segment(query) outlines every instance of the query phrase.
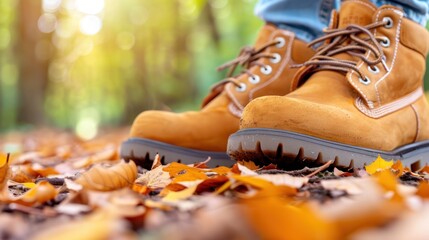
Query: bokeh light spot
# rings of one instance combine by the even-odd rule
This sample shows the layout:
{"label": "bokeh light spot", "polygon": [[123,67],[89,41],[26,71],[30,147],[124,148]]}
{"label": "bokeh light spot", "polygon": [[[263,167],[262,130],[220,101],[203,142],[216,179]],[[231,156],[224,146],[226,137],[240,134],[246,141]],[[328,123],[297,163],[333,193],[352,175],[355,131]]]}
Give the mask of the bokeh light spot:
{"label": "bokeh light spot", "polygon": [[38,20],[38,27],[40,31],[44,33],[48,33],[52,32],[56,29],[57,23],[57,19],[55,15],[50,13],[46,13],[42,15],[41,15]]}
{"label": "bokeh light spot", "polygon": [[102,23],[101,19],[97,16],[88,15],[83,17],[80,22],[80,30],[83,34],[90,35],[94,35],[98,33],[101,29],[102,25]]}
{"label": "bokeh light spot", "polygon": [[101,13],[104,7],[104,0],[77,0],[76,2],[76,6],[77,10],[83,13],[88,14],[96,14]]}
{"label": "bokeh light spot", "polygon": [[77,123],[75,131],[77,135],[81,138],[85,140],[89,140],[93,138],[97,135],[98,131],[98,122],[96,119],[88,117],[82,117],[84,118],[79,119],[78,123]]}
{"label": "bokeh light spot", "polygon": [[43,10],[46,12],[53,12],[57,11],[60,6],[62,1],[60,0],[43,0],[42,5]]}

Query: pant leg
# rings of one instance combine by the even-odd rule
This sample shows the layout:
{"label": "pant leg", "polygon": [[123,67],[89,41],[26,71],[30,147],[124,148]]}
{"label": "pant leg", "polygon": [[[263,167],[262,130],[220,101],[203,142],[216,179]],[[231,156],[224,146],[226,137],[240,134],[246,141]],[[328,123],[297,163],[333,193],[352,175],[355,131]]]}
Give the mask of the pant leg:
{"label": "pant leg", "polygon": [[428,19],[429,5],[429,0],[372,0],[378,7],[387,4],[399,7],[401,7],[404,11],[406,13],[406,17],[424,26],[426,26],[427,21]]}
{"label": "pant leg", "polygon": [[295,33],[297,38],[307,42],[314,40],[314,39],[323,35],[323,29],[327,27],[329,23],[331,11],[334,9],[338,9],[340,5],[340,0],[310,0],[312,1],[304,0],[260,0],[256,6],[255,10],[255,14],[262,18],[264,21],[272,23],[283,29],[291,31]]}

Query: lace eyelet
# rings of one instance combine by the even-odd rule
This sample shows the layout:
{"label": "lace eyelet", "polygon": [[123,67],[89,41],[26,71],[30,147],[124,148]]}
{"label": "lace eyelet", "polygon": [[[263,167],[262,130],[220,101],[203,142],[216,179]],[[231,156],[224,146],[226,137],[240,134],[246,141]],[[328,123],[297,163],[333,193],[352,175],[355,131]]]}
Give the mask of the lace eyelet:
{"label": "lace eyelet", "polygon": [[275,64],[280,62],[281,60],[281,55],[277,53],[274,53],[272,57],[271,59],[270,57],[270,61]]}
{"label": "lace eyelet", "polygon": [[381,46],[386,48],[390,46],[390,39],[386,37],[382,37],[382,41],[381,39],[380,44]]}
{"label": "lace eyelet", "polygon": [[250,76],[248,79],[249,82],[253,84],[256,84],[260,82],[260,77],[257,75],[253,75],[254,76]]}
{"label": "lace eyelet", "polygon": [[374,74],[378,74],[380,71],[378,67],[376,66],[370,66],[369,64],[368,69],[369,71]]}
{"label": "lace eyelet", "polygon": [[246,84],[242,83],[238,84],[241,86],[238,87],[237,85],[236,90],[238,92],[242,92],[246,91],[247,87]]}
{"label": "lace eyelet", "polygon": [[382,21],[386,23],[385,24],[384,27],[388,29],[392,28],[394,24],[393,20],[391,19],[393,18],[388,17],[384,17]]}
{"label": "lace eyelet", "polygon": [[365,85],[369,85],[371,82],[371,80],[367,77],[364,78],[366,79],[363,79],[359,77],[359,81],[363,84]]}
{"label": "lace eyelet", "polygon": [[260,70],[264,75],[269,75],[272,71],[272,67],[268,65],[261,67]]}
{"label": "lace eyelet", "polygon": [[276,37],[274,40],[278,43],[275,45],[277,48],[281,48],[285,46],[286,42],[286,40],[284,38],[280,37]]}

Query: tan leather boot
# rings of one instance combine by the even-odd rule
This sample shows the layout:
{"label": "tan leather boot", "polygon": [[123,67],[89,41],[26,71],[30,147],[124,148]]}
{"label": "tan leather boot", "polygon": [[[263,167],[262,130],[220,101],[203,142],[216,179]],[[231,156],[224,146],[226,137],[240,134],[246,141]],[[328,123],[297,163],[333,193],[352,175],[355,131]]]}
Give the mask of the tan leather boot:
{"label": "tan leather boot", "polygon": [[305,63],[296,75],[291,89],[292,93],[282,97],[261,97],[248,104],[243,113],[241,123],[241,130],[229,138],[228,153],[235,159],[250,159],[260,164],[276,163],[290,168],[294,163],[307,165],[324,163],[333,159],[336,166],[361,167],[375,159],[379,155],[386,159],[401,159],[408,166],[418,168],[429,161],[429,108],[423,92],[422,82],[425,71],[425,60],[429,47],[429,35],[425,28],[406,18],[401,10],[391,6],[384,6],[378,9],[368,1],[344,1],[339,14],[334,13],[331,22],[331,29],[327,31],[326,35],[312,43],[325,43],[318,50],[315,56]]}
{"label": "tan leather boot", "polygon": [[238,58],[226,64],[222,68],[229,67],[232,73],[237,66],[242,66],[244,70],[239,76],[227,78],[215,86],[203,102],[202,110],[179,113],[160,111],[145,111],[136,118],[131,128],[130,139],[123,143],[121,149],[121,156],[126,159],[135,159],[141,166],[150,167],[153,158],[158,152],[164,162],[179,161],[189,163],[204,161],[209,157],[213,160],[209,161],[209,166],[224,165],[232,165],[233,161],[225,154],[228,136],[238,130],[240,117],[243,109],[251,100],[261,96],[272,95],[286,95],[291,87],[291,80],[297,69],[291,69],[290,64],[302,63],[307,60],[314,54],[313,50],[307,47],[306,43],[296,39],[293,33],[279,29],[271,25],[266,25],[261,30],[255,46],[243,48]]}

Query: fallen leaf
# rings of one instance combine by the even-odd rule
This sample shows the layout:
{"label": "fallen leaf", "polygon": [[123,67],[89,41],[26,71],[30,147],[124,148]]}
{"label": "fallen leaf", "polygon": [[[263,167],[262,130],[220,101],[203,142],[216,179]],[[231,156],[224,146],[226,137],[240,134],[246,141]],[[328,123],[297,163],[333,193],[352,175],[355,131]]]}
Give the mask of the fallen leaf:
{"label": "fallen leaf", "polygon": [[197,186],[195,186],[176,192],[172,191],[168,192],[166,196],[163,199],[163,201],[169,202],[170,201],[174,201],[183,200],[188,198],[192,196],[197,188]]}
{"label": "fallen leaf", "polygon": [[160,165],[154,169],[146,172],[140,177],[134,183],[143,186],[145,186],[151,189],[159,189],[163,188],[169,184],[170,184],[172,180],[171,181],[170,174],[167,172],[163,171],[164,166]]}
{"label": "fallen leaf", "polygon": [[206,192],[212,192],[216,191],[216,190],[230,180],[229,179],[229,178],[225,176],[219,176],[212,178],[204,180],[204,181],[198,184],[195,192],[196,194],[200,194]]}
{"label": "fallen leaf", "polygon": [[259,178],[255,176],[247,176],[233,175],[232,178],[239,182],[252,186],[257,188],[262,189],[273,186],[274,184],[269,181]]}
{"label": "fallen leaf", "polygon": [[188,166],[180,163],[174,162],[170,164],[163,168],[163,171],[165,171],[169,173],[173,180],[172,181],[173,183],[177,183],[185,181],[203,180],[208,178],[203,169]]}
{"label": "fallen leaf", "polygon": [[333,226],[305,205],[299,206],[291,205],[289,200],[282,197],[295,189],[284,186],[274,186],[265,189],[263,193],[259,193],[252,198],[240,200],[244,208],[244,212],[254,229],[257,231],[259,239],[315,239],[328,240],[339,239],[335,234]]}
{"label": "fallen leaf", "polygon": [[417,195],[425,199],[429,199],[429,183],[425,181],[423,181],[419,184],[416,194]]}
{"label": "fallen leaf", "polygon": [[376,160],[369,165],[367,166],[365,166],[366,171],[371,175],[376,173],[377,172],[382,171],[388,169],[390,169],[394,163],[393,164],[393,160],[389,161],[384,160],[380,155],[379,155]]}
{"label": "fallen leaf", "polygon": [[291,187],[298,188],[302,187],[304,184],[308,183],[309,179],[308,177],[294,177],[290,175],[286,174],[262,174],[257,176],[257,178],[260,178],[268,181],[274,184],[275,185],[286,185]]}
{"label": "fallen leaf", "polygon": [[404,167],[401,161],[399,160],[398,160],[392,165],[391,169],[394,171],[396,176],[400,176],[402,175],[404,171]]}
{"label": "fallen leaf", "polygon": [[127,164],[123,161],[113,166],[109,168],[106,168],[100,165],[97,165],[93,167],[88,171],[82,174],[75,182],[80,184],[88,189],[100,191],[110,191],[126,187],[132,185],[135,180],[137,176],[137,168],[134,162],[130,160]]}
{"label": "fallen leaf", "polygon": [[5,186],[8,178],[9,168],[9,159],[10,155],[8,154],[6,155],[0,154],[0,189],[3,189]]}
{"label": "fallen leaf", "polygon": [[239,164],[246,167],[247,168],[251,170],[256,170],[260,168],[260,167],[256,165],[253,161],[238,161]]}
{"label": "fallen leaf", "polygon": [[3,193],[0,198],[1,201],[12,203],[17,203],[22,205],[29,206],[37,204],[41,204],[53,199],[57,196],[58,193],[54,186],[49,183],[50,182],[45,181],[41,181],[38,183],[28,191],[22,195],[17,197],[13,197],[6,193]]}

